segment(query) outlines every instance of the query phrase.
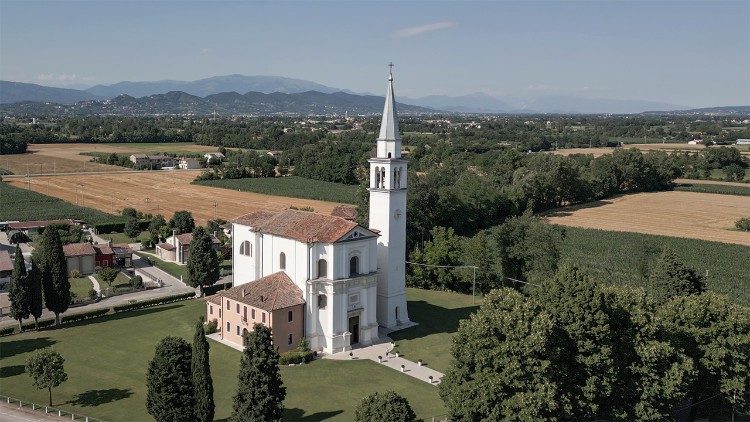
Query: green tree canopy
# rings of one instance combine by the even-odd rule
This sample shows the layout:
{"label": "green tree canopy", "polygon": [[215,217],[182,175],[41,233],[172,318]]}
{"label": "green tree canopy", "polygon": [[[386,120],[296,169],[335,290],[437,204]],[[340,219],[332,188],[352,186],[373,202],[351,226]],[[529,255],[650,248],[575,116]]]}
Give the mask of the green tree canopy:
{"label": "green tree canopy", "polygon": [[192,232],[195,228],[195,222],[192,215],[189,211],[182,210],[175,212],[169,222],[170,227],[177,230],[178,234],[188,233]]}
{"label": "green tree canopy", "polygon": [[409,266],[409,274],[406,280],[410,286],[421,287],[443,290],[466,291],[471,291],[471,279],[466,277],[462,278],[456,270],[448,267],[462,265],[461,239],[457,236],[452,228],[436,227],[431,230],[432,240],[425,242],[423,247],[415,249],[410,256],[410,261],[416,263]]}
{"label": "green tree canopy", "polygon": [[355,421],[360,422],[411,422],[416,420],[416,416],[407,399],[391,391],[376,392],[364,397],[355,410]]}
{"label": "green tree canopy", "polygon": [[194,384],[191,370],[192,352],[190,344],[182,338],[169,336],[164,338],[156,345],[154,358],[150,361],[147,372],[147,399],[146,404],[148,412],[158,422],[194,421],[195,417]]}
{"label": "green tree canopy", "polygon": [[47,389],[49,394],[49,400],[48,405],[52,407],[52,388],[56,387],[66,381],[68,377],[64,369],[64,358],[57,352],[51,349],[44,349],[35,353],[28,359],[25,370],[33,380],[33,385],[39,389]]}
{"label": "green tree canopy", "polygon": [[706,284],[704,278],[693,269],[684,264],[676,254],[670,249],[665,249],[658,258],[648,278],[648,284],[649,292],[659,303],[663,303],[674,297],[695,294],[699,294],[706,291]]}
{"label": "green tree canopy", "polygon": [[125,234],[131,238],[136,238],[140,233],[139,223],[137,219],[132,217],[128,217],[124,225],[124,229],[123,230]]}
{"label": "green tree canopy", "polygon": [[22,252],[18,244],[15,251],[14,264],[8,297],[11,303],[10,313],[13,318],[18,321],[19,326],[19,330],[22,330],[22,320],[30,316],[30,308],[29,304],[30,296],[30,284]]}
{"label": "green tree canopy", "polygon": [[60,314],[64,312],[68,309],[71,299],[69,278],[68,277],[67,259],[64,255],[58,230],[45,230],[39,243],[38,254],[38,261],[40,265],[40,275],[42,282],[45,304],[48,310],[55,313],[57,326],[60,322]]}
{"label": "green tree canopy", "polygon": [[41,316],[43,311],[43,291],[40,271],[40,267],[35,258],[32,257],[32,264],[27,274],[28,286],[29,286],[28,295],[28,301],[30,314],[35,318],[35,326],[37,326],[38,320]]}
{"label": "green tree canopy", "polygon": [[233,401],[231,420],[235,422],[266,421],[281,421],[283,414],[283,401],[286,396],[286,389],[283,385],[278,366],[279,355],[272,343],[271,329],[260,324],[255,324],[252,331],[245,336],[245,349],[242,356],[238,378],[238,389]]}
{"label": "green tree canopy", "polygon": [[206,339],[203,324],[203,318],[201,318],[196,325],[193,342],[192,363],[192,373],[195,392],[195,416],[197,421],[202,422],[209,422],[213,421],[215,408],[213,393],[213,385],[211,375],[209,357],[209,344]]}
{"label": "green tree canopy", "polygon": [[197,227],[193,233],[193,237],[189,247],[189,254],[187,263],[188,277],[188,282],[191,287],[199,287],[202,296],[204,287],[213,285],[220,278],[220,264],[216,253],[213,249],[211,236],[207,234],[203,227]]}

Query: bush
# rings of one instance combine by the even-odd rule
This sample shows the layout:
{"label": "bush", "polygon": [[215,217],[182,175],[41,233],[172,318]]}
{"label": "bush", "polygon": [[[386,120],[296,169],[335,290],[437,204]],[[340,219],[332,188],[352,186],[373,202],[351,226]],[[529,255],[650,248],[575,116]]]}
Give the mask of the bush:
{"label": "bush", "polygon": [[315,353],[312,351],[307,351],[296,349],[280,354],[279,364],[282,365],[308,363],[312,361],[314,357]]}
{"label": "bush", "polygon": [[80,271],[76,269],[76,270],[71,271],[70,276],[73,278],[80,278],[81,276],[81,275]]}
{"label": "bush", "polygon": [[154,306],[165,304],[188,299],[195,297],[195,292],[189,292],[187,293],[179,294],[141,301],[116,306],[112,308],[115,313]]}
{"label": "bush", "polygon": [[[47,319],[45,320],[39,320],[37,325],[40,329],[54,325],[55,322],[54,319]],[[33,321],[22,325],[23,330],[27,330],[34,329],[35,325]]]}
{"label": "bush", "polygon": [[743,231],[750,231],[750,217],[745,217],[740,219],[735,222],[735,227],[740,230]]}
{"label": "bush", "polygon": [[137,275],[130,279],[131,285],[134,288],[142,288],[143,286],[143,280],[141,276],[139,275]]}
{"label": "bush", "polygon": [[232,283],[228,282],[229,283],[225,283],[215,284],[211,286],[206,287],[203,289],[204,295],[208,296],[217,293],[217,292],[226,288],[231,287]]}
{"label": "bush", "polygon": [[6,336],[11,334],[15,331],[15,327],[11,327],[13,326],[9,327],[8,327],[0,329],[0,336]]}
{"label": "bush", "polygon": [[150,249],[152,246],[152,241],[149,239],[144,239],[141,241],[141,245],[142,249]]}
{"label": "bush", "polygon": [[103,309],[99,309],[71,315],[66,315],[62,316],[61,321],[63,323],[70,323],[84,320],[99,317],[107,314],[111,310],[108,308]]}
{"label": "bush", "polygon": [[95,300],[99,297],[99,293],[96,290],[92,289],[91,289],[88,294],[90,300]]}
{"label": "bush", "polygon": [[[110,222],[108,223],[104,223],[94,224],[93,227],[98,234],[120,233],[125,231],[125,222]],[[138,220],[136,226],[139,231],[143,231],[147,230],[150,224],[150,220]]]}
{"label": "bush", "polygon": [[208,335],[217,332],[218,327],[218,323],[217,319],[213,319],[205,324],[204,327],[204,333]]}

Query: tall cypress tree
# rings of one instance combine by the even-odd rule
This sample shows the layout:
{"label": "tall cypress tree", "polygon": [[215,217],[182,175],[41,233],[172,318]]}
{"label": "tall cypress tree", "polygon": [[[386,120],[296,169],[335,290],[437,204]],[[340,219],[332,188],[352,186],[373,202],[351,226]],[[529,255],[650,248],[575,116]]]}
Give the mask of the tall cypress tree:
{"label": "tall cypress tree", "polygon": [[193,383],[195,390],[195,416],[197,421],[202,422],[209,422],[213,421],[215,406],[213,396],[213,385],[210,371],[209,352],[209,345],[206,339],[203,324],[203,317],[197,322],[193,343],[192,366]]}
{"label": "tall cypress tree", "polygon": [[156,345],[154,357],[149,364],[147,372],[147,411],[158,422],[167,422],[190,421],[195,420],[193,397],[194,397],[194,388],[191,370],[192,353],[190,344],[182,338],[169,336],[164,338]]}
{"label": "tall cypress tree", "polygon": [[11,303],[10,313],[13,318],[19,322],[19,330],[22,330],[22,319],[30,317],[29,304],[29,285],[26,268],[21,249],[17,246],[15,254],[15,258],[9,294],[9,299]]}
{"label": "tall cypress tree", "polygon": [[199,287],[202,297],[204,286],[208,286],[212,285],[219,279],[220,275],[219,261],[212,247],[211,237],[208,235],[203,227],[197,227],[193,233],[193,237],[189,247],[189,255],[187,264],[188,276],[189,276],[188,283],[193,287]]}
{"label": "tall cypress tree", "polygon": [[43,298],[41,278],[38,261],[32,258],[32,265],[27,274],[27,280],[29,288],[28,293],[30,315],[34,317],[36,328],[39,317],[41,317],[43,309]]}
{"label": "tall cypress tree", "polygon": [[281,421],[283,414],[283,401],[286,395],[286,388],[283,386],[278,366],[279,354],[272,345],[270,328],[256,323],[252,332],[248,333],[245,340],[246,347],[241,360],[238,378],[238,390],[234,398],[231,420],[235,422],[266,421]]}
{"label": "tall cypress tree", "polygon": [[44,294],[44,298],[47,309],[55,314],[55,320],[57,326],[60,322],[60,314],[67,310],[71,300],[70,287],[68,276],[67,261],[64,255],[61,240],[58,231],[52,228],[49,228],[44,231],[41,241],[40,262],[41,266],[40,270]]}

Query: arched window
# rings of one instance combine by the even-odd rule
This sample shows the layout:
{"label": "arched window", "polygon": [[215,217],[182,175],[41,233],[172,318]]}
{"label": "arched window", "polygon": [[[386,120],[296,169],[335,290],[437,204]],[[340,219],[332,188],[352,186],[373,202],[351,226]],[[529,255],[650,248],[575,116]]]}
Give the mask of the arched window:
{"label": "arched window", "polygon": [[279,258],[279,265],[280,269],[286,269],[286,258],[285,253],[281,252]]}
{"label": "arched window", "polygon": [[350,277],[359,274],[359,260],[357,256],[352,256],[350,259],[349,265],[349,269]]}
{"label": "arched window", "polygon": [[380,169],[379,167],[375,167],[375,184],[374,188],[379,188],[380,186]]}
{"label": "arched window", "polygon": [[402,168],[400,167],[399,166],[396,170],[396,188],[400,188],[401,186],[401,176]]}
{"label": "arched window", "polygon": [[319,259],[317,265],[317,270],[318,278],[322,278],[327,277],[327,263],[325,259]]}
{"label": "arched window", "polygon": [[388,158],[392,158],[392,153],[390,152],[388,152],[387,156]]}
{"label": "arched window", "polygon": [[252,256],[252,246],[249,241],[243,241],[240,247],[240,253],[241,255]]}
{"label": "arched window", "polygon": [[385,168],[382,168],[381,171],[380,181],[381,183],[380,187],[383,188],[385,188],[385,179],[386,175]]}

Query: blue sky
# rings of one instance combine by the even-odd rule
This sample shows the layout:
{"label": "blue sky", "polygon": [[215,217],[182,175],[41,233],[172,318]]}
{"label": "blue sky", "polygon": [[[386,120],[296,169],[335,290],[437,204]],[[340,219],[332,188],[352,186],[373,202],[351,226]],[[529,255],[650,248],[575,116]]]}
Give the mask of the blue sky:
{"label": "blue sky", "polygon": [[295,77],[356,91],[382,93],[388,61],[394,61],[398,95],[417,96],[436,94],[458,95],[479,92],[502,96],[572,95],[590,97],[651,100],[690,106],[750,104],[750,1],[631,2],[607,1],[447,2],[222,2],[0,1],[0,75],[1,79],[61,86],[91,85],[126,80],[192,79],[225,74],[262,74]]}

